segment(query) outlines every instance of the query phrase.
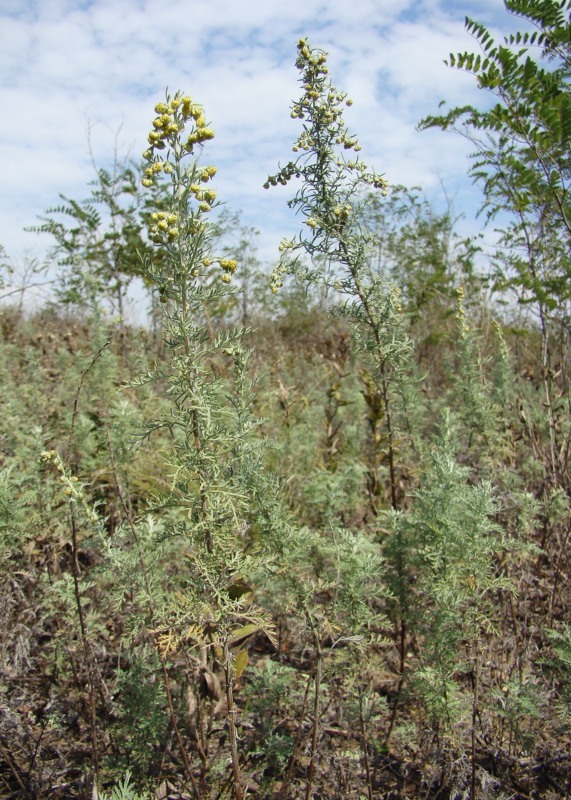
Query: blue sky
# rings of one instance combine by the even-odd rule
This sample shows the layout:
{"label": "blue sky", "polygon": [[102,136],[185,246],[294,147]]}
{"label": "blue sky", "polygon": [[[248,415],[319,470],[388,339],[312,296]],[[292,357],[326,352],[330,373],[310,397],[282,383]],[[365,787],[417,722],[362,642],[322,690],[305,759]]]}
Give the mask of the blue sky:
{"label": "blue sky", "polygon": [[43,256],[50,240],[24,231],[48,207],[57,203],[59,192],[79,200],[88,194],[87,184],[94,174],[90,150],[97,165],[106,166],[116,147],[120,156],[143,151],[155,102],[163,98],[165,87],[180,89],[202,104],[216,134],[205,157],[219,168],[216,185],[220,199],[243,212],[244,222],[261,230],[260,254],[271,262],[282,237],[293,232],[297,224],[285,207],[292,188],[264,191],[261,185],[279,161],[288,160],[298,127],[290,117],[291,101],[298,96],[295,44],[301,35],[328,52],[333,82],[355,101],[345,116],[352,131],[358,135],[364,160],[394,183],[421,186],[431,198],[442,201],[441,184],[454,199],[456,213],[466,212],[465,231],[477,230],[472,218],[481,194],[466,180],[468,144],[459,137],[438,131],[416,132],[420,118],[436,111],[441,98],[454,104],[483,101],[471,77],[443,65],[448,53],[474,46],[463,27],[466,14],[489,26],[497,35],[513,29],[516,21],[506,13],[501,0],[225,0],[2,0],[0,11],[0,75],[2,183],[0,194],[0,242],[18,265],[26,253]]}

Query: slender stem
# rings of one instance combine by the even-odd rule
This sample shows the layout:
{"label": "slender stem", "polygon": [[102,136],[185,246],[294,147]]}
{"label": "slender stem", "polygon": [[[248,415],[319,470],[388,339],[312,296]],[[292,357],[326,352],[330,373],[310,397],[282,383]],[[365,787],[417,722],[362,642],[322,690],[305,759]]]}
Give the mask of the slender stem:
{"label": "slender stem", "polygon": [[310,757],[307,783],[306,787],[305,800],[310,800],[312,790],[315,771],[315,762],[317,751],[319,731],[320,698],[321,694],[322,666],[322,655],[319,642],[316,636],[317,653],[317,657],[315,673],[314,690],[313,715],[312,733]]}
{"label": "slender stem", "polygon": [[29,775],[24,775],[24,771],[17,762],[15,755],[12,751],[12,747],[5,746],[4,737],[0,735],[0,752],[6,764],[12,773],[22,792],[22,797],[33,798],[37,795],[28,789]]}
{"label": "slender stem", "polygon": [[233,673],[227,639],[223,646],[224,658],[224,670],[226,687],[227,715],[229,730],[230,744],[232,764],[233,784],[235,800],[243,800],[244,794],[240,780],[240,767],[238,749],[238,739],[235,719],[236,711],[234,704],[233,691]]}
{"label": "slender stem", "polygon": [[[78,554],[77,522],[75,504],[71,500],[70,505],[70,520],[72,555],[71,563],[74,588],[74,595],[77,609],[85,664],[88,674],[91,739],[92,754],[96,785],[99,784],[100,765],[99,760],[97,712],[95,700],[96,670],[88,636],[81,596],[80,579],[80,568]],[[108,341],[101,347],[81,374],[79,383],[75,394],[68,440],[68,452],[70,457],[80,396],[86,376],[100,357],[110,342]]]}
{"label": "slender stem", "polygon": [[352,262],[345,242],[341,241],[340,244],[358,296],[366,313],[369,326],[373,334],[377,348],[379,359],[378,365],[381,379],[381,389],[385,411],[388,442],[389,473],[390,477],[391,506],[395,511],[398,506],[396,490],[395,450],[394,443],[394,429],[392,415],[392,406],[389,393],[389,382],[387,370],[387,360],[382,354],[382,344],[378,324],[365,292],[362,286],[356,269]]}
{"label": "slender stem", "polygon": [[393,731],[396,720],[402,690],[404,683],[406,651],[406,622],[401,618],[400,626],[399,649],[399,679],[397,687],[396,695],[392,711],[388,729],[384,742],[385,747],[387,746]]}
{"label": "slender stem", "polygon": [[549,338],[543,305],[539,304],[542,335],[542,368],[545,399],[545,404],[548,416],[550,436],[550,452],[551,474],[551,483],[556,487],[560,485],[559,476],[557,450],[557,435],[553,405],[552,388],[551,355],[549,344]]}
{"label": "slender stem", "polygon": [[99,759],[97,713],[95,701],[95,669],[92,652],[88,638],[83,606],[81,600],[81,591],[79,582],[80,576],[80,570],[78,556],[77,526],[74,503],[70,501],[70,518],[72,549],[72,571],[74,587],[74,593],[78,614],[84,658],[88,673],[88,680],[89,690],[88,694],[89,702],[92,754],[96,785],[99,785],[100,766]]}
{"label": "slender stem", "polygon": [[359,688],[359,717],[361,740],[361,744],[367,780],[368,800],[373,800],[372,774],[371,772],[369,759],[363,707],[363,689],[361,685]]}
{"label": "slender stem", "polygon": [[479,664],[477,640],[474,645],[476,650],[474,658],[473,668],[471,673],[473,694],[472,695],[472,708],[471,731],[471,773],[470,796],[470,800],[476,800],[476,725],[478,710],[477,706],[479,677]]}
{"label": "slender stem", "polygon": [[287,795],[293,771],[297,758],[301,743],[303,730],[302,725],[306,714],[309,697],[309,691],[314,676],[311,671],[308,675],[300,714],[298,727],[294,743],[285,776],[277,794],[277,800],[287,800]]}

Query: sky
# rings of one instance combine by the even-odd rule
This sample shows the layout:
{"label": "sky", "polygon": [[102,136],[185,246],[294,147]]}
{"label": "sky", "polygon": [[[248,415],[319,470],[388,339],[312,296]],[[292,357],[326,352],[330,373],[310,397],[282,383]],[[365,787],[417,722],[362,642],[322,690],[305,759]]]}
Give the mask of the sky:
{"label": "sky", "polygon": [[473,78],[442,63],[449,53],[477,47],[464,28],[465,15],[487,25],[498,37],[518,26],[498,0],[0,0],[0,145],[2,172],[0,191],[0,243],[19,270],[32,255],[43,259],[51,243],[48,236],[23,231],[49,207],[58,204],[60,193],[77,200],[87,197],[95,165],[108,167],[113,157],[138,157],[145,148],[155,103],[163,99],[166,89],[183,91],[203,106],[216,138],[206,146],[205,161],[218,167],[215,189],[231,210],[241,211],[244,224],[260,230],[259,251],[263,261],[274,262],[280,240],[294,233],[299,223],[286,206],[292,187],[263,190],[266,177],[289,159],[300,122],[290,119],[291,102],[301,95],[295,61],[297,39],[308,36],[311,44],[327,51],[332,82],[354,100],[345,115],[350,131],[358,136],[363,160],[393,183],[421,187],[436,205],[445,203],[444,192],[453,200],[455,213],[466,217],[459,223],[461,232],[475,232],[480,225],[473,220],[482,193],[467,179],[469,144],[457,135],[436,130],[418,132],[419,119],[437,111],[441,99],[452,105],[483,102]]}

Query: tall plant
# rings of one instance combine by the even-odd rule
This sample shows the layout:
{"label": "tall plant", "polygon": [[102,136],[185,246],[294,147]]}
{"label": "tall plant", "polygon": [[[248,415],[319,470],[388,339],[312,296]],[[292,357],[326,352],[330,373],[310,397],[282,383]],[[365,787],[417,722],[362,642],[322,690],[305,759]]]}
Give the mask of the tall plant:
{"label": "tall plant", "polygon": [[[307,283],[322,285],[342,301],[334,311],[349,320],[366,377],[366,401],[379,467],[388,466],[385,475],[386,500],[378,495],[377,515],[389,505],[392,522],[390,532],[380,530],[384,541],[379,550],[390,564],[387,574],[393,600],[388,605],[392,611],[399,657],[397,697],[389,723],[387,740],[391,733],[408,669],[407,654],[410,647],[418,648],[424,669],[418,671],[418,688],[435,719],[451,712],[448,695],[454,673],[460,669],[460,643],[474,642],[491,617],[480,599],[494,588],[493,557],[499,546],[491,519],[494,509],[489,486],[469,487],[468,471],[456,465],[453,440],[447,415],[438,449],[433,453],[425,446],[423,410],[417,395],[412,343],[407,335],[399,290],[377,271],[372,254],[379,245],[365,225],[376,209],[370,186],[386,194],[387,186],[383,178],[368,170],[359,157],[360,146],[343,121],[343,105],[350,104],[345,94],[334,88],[329,79],[324,52],[312,49],[303,38],[298,45],[297,66],[301,74],[303,96],[293,105],[292,116],[302,122],[303,130],[292,151],[300,154],[267,181],[269,186],[299,178],[303,182],[289,205],[303,218],[302,232],[294,239],[281,241],[282,259],[273,276],[273,289],[278,290],[284,274],[293,274]],[[412,464],[416,463],[414,480],[422,482],[413,512],[405,494]],[[383,513],[372,526],[379,533]]]}
{"label": "tall plant", "polygon": [[[162,539],[178,543],[178,553],[185,566],[162,596],[146,585],[155,635],[162,658],[168,658],[178,651],[184,652],[205,687],[204,697],[219,699],[223,691],[230,739],[233,790],[236,800],[245,796],[238,750],[237,715],[234,698],[235,681],[248,663],[244,640],[263,628],[271,637],[271,621],[254,603],[249,578],[269,556],[269,551],[271,503],[262,504],[261,471],[262,445],[252,437],[256,424],[250,412],[254,394],[248,372],[248,355],[242,343],[244,328],[208,331],[208,310],[233,297],[232,277],[238,267],[235,260],[214,254],[211,243],[216,230],[211,214],[219,203],[211,182],[217,171],[214,166],[200,166],[192,154],[215,135],[206,122],[203,109],[187,96],[167,94],[165,102],[158,103],[144,158],[147,164],[141,184],[151,190],[159,174],[170,179],[170,204],[151,213],[149,236],[164,257],[147,259],[144,269],[146,279],[156,286],[164,306],[163,329],[167,355],[152,377],[168,387],[168,403],[164,413],[147,425],[146,436],[152,438],[158,431],[167,431],[173,444],[163,455],[170,478],[170,488],[153,503]],[[197,716],[197,749],[202,766],[195,792],[204,797],[208,767],[203,716],[191,689],[187,700],[191,713]],[[260,529],[258,541],[249,547],[248,530],[257,522]]]}
{"label": "tall plant", "polygon": [[[372,204],[371,196],[363,190],[373,188],[386,195],[388,186],[384,178],[368,168],[359,155],[361,148],[356,137],[350,133],[343,117],[343,108],[353,104],[347,95],[334,87],[328,76],[325,52],[310,48],[305,38],[299,41],[296,64],[303,90],[302,97],[293,104],[291,116],[302,123],[302,132],[291,150],[298,155],[267,180],[265,186],[286,184],[295,177],[303,182],[289,204],[302,219],[302,229],[296,238],[281,243],[282,258],[273,275],[272,290],[278,292],[285,274],[294,274],[308,284],[320,285],[340,298],[337,314],[348,318],[353,326],[358,345],[369,363],[381,407],[382,427],[372,426],[376,454],[370,467],[374,471],[372,506],[376,513],[382,492],[380,472],[385,466],[388,470],[388,493],[393,509],[399,506],[399,470],[397,441],[406,428],[409,405],[401,378],[410,368],[411,345],[404,330],[398,291],[377,274],[371,265],[372,238],[363,224],[363,211]],[[379,459],[381,450],[387,455]],[[397,396],[404,402],[396,403]]]}

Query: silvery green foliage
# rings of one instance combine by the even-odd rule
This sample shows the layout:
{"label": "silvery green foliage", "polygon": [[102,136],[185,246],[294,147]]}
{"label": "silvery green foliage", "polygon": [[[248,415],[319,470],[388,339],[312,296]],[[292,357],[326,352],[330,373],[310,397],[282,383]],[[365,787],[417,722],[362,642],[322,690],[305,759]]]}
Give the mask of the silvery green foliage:
{"label": "silvery green foliage", "polygon": [[134,788],[131,782],[131,774],[128,770],[122,779],[114,786],[109,794],[94,791],[94,800],[150,800],[150,795],[137,792]]}

